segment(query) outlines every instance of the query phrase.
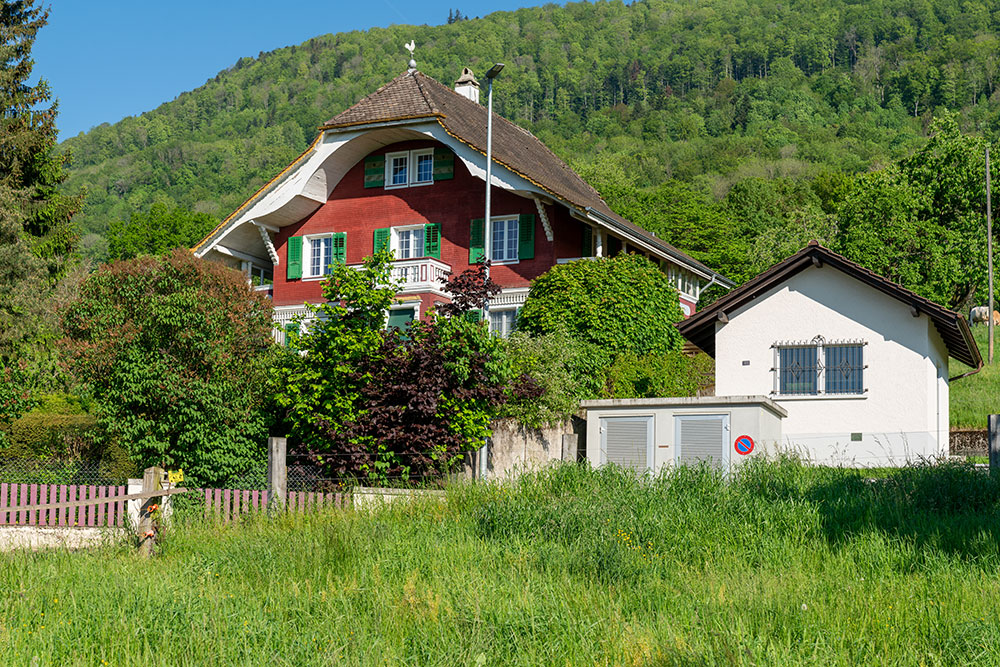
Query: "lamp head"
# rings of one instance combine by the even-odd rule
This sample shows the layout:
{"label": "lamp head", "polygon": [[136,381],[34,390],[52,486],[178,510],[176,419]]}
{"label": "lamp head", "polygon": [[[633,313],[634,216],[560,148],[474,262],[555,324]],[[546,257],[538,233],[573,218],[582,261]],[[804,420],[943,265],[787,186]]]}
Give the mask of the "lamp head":
{"label": "lamp head", "polygon": [[505,66],[505,63],[496,63],[485,74],[486,78],[491,80],[498,76]]}

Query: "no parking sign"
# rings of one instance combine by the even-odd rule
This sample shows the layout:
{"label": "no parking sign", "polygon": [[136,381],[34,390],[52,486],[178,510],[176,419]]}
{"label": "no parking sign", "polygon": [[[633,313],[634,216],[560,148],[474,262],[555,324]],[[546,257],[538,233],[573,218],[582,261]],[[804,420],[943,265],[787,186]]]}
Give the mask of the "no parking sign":
{"label": "no parking sign", "polygon": [[754,441],[749,435],[741,435],[735,440],[734,447],[737,453],[741,455],[748,455],[754,450]]}

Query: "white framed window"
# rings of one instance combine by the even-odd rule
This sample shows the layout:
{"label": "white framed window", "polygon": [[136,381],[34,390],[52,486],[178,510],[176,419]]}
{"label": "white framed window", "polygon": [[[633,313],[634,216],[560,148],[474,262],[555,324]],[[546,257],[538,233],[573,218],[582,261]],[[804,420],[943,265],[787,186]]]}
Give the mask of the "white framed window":
{"label": "white framed window", "polygon": [[410,151],[403,151],[386,154],[385,167],[385,188],[388,189],[433,184],[434,164],[433,149],[418,149]]}
{"label": "white framed window", "polygon": [[306,237],[305,241],[308,247],[307,257],[309,258],[308,267],[308,277],[319,277],[327,275],[331,272],[330,266],[333,260],[333,240],[332,235]]}
{"label": "white framed window", "polygon": [[342,232],[304,236],[302,244],[303,258],[303,279],[316,279],[332,274],[331,265],[335,263],[346,263],[346,233]]}
{"label": "white framed window", "polygon": [[411,151],[411,160],[413,167],[410,185],[421,185],[433,183],[434,164],[433,155],[433,149],[424,149]]}
{"label": "white framed window", "polygon": [[518,261],[519,225],[518,216],[506,218],[491,218],[491,258],[494,263],[510,263]]}
{"label": "white framed window", "polygon": [[491,309],[489,313],[489,328],[490,332],[500,337],[507,338],[516,329],[517,309],[513,308],[497,310]]}
{"label": "white framed window", "polygon": [[385,188],[406,187],[409,183],[409,152],[400,152],[386,154],[386,171]]}
{"label": "white framed window", "polygon": [[393,228],[393,232],[395,236],[395,254],[398,259],[409,259],[423,257],[425,254],[425,225],[417,225],[419,226]]}
{"label": "white framed window", "polygon": [[817,396],[824,395],[845,396],[865,394],[864,371],[867,367],[864,362],[865,341],[859,340],[827,341],[820,335],[810,341],[804,342],[784,342],[774,344],[775,356],[775,385],[772,393],[782,396]]}

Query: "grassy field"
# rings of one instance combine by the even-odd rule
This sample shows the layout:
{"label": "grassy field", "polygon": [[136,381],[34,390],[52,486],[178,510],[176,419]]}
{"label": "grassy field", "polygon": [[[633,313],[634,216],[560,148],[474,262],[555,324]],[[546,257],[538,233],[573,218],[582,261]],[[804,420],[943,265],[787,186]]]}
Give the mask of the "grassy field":
{"label": "grassy field", "polygon": [[[950,387],[950,421],[952,427],[986,429],[987,414],[1000,413],[1000,326],[995,330],[995,351],[994,364],[988,364],[977,374],[955,381]],[[984,325],[973,325],[972,329],[985,363],[987,357],[988,327]],[[953,376],[969,371],[970,367],[951,359],[949,373]]]}
{"label": "grassy field", "polygon": [[955,464],[904,469],[875,482],[852,470],[812,469],[787,461],[751,466],[731,485],[702,470],[683,470],[643,484],[617,471],[565,466],[507,485],[466,485],[450,487],[446,504],[430,500],[371,513],[345,512],[252,521],[225,527],[198,521],[178,522],[157,556],[144,562],[123,544],[86,552],[19,553],[0,557],[0,664],[159,665],[175,664],[374,665],[551,665],[1000,664],[999,480]]}

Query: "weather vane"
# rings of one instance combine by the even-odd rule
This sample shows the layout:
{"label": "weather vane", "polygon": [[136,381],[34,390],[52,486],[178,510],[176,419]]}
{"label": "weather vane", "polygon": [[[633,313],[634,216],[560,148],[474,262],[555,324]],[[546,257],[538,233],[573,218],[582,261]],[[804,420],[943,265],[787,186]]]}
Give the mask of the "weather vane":
{"label": "weather vane", "polygon": [[416,62],[413,55],[415,48],[415,41],[411,39],[409,43],[403,45],[409,51],[410,55],[410,59],[408,65],[410,71],[416,71]]}

